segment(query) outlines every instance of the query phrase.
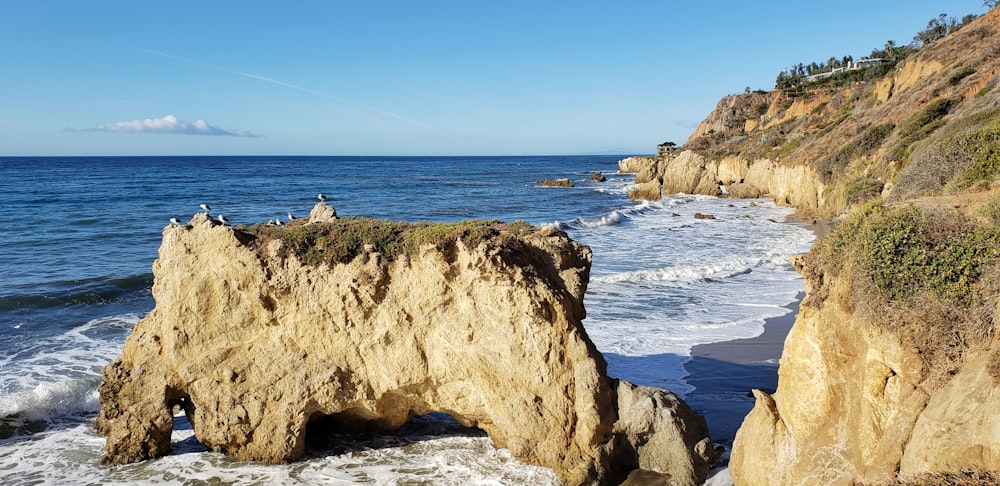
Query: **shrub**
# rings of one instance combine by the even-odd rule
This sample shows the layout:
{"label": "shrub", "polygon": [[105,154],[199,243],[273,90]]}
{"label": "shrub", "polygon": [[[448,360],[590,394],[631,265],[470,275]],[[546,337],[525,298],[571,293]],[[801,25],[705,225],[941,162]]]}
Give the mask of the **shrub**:
{"label": "shrub", "polygon": [[872,199],[880,196],[884,186],[880,180],[864,177],[854,179],[847,183],[846,188],[846,196],[848,204],[851,205],[866,202]]}
{"label": "shrub", "polygon": [[958,104],[959,100],[950,98],[942,98],[931,103],[918,113],[914,115],[901,126],[899,135],[900,139],[900,144],[905,147],[917,141],[925,138],[939,128],[944,124],[943,118]]}
{"label": "shrub", "polygon": [[952,86],[957,86],[965,78],[975,73],[976,69],[970,66],[966,66],[952,75],[949,79],[949,84]]}
{"label": "shrub", "polygon": [[835,263],[842,258],[856,262],[859,275],[871,282],[878,293],[890,303],[906,303],[908,299],[926,290],[959,305],[966,306],[975,303],[975,285],[987,264],[1000,261],[1000,228],[979,226],[957,213],[943,213],[923,211],[915,207],[888,210],[881,203],[871,203],[854,214],[831,234],[831,241],[823,243],[829,262]]}
{"label": "shrub", "polygon": [[815,246],[807,258],[807,275],[813,288],[821,290],[802,304],[814,306],[830,298],[829,287],[823,284],[832,276],[844,281],[843,292],[836,294],[839,303],[864,321],[900,336],[917,349],[931,373],[928,387],[940,386],[960,364],[963,355],[970,347],[988,343],[995,332],[996,312],[1000,289],[1000,226],[978,224],[953,210],[925,210],[914,206],[887,207],[879,202],[872,202],[853,212],[849,218]]}
{"label": "shrub", "polygon": [[[497,221],[472,220],[450,223],[406,223],[367,218],[342,218],[333,222],[282,227],[258,225],[243,230],[262,240],[281,239],[283,253],[296,255],[305,265],[347,263],[366,250],[366,246],[381,254],[390,262],[401,255],[414,255],[424,244],[432,244],[444,250],[450,249],[458,240],[473,248],[485,241],[522,236],[535,230],[530,224],[524,222],[504,223]],[[263,247],[262,242],[257,242],[258,247]]]}
{"label": "shrub", "polygon": [[818,162],[817,168],[823,182],[828,182],[833,179],[835,175],[843,172],[851,161],[857,158],[870,155],[881,146],[884,141],[892,132],[895,127],[894,123],[888,122],[869,129],[853,139],[845,145],[836,153]]}
{"label": "shrub", "polygon": [[981,183],[988,183],[1000,177],[1000,108],[978,112],[951,122],[942,135],[936,136],[932,142],[914,151],[909,164],[900,173],[891,200],[898,200],[919,196],[939,193],[945,190],[956,190],[965,189]]}
{"label": "shrub", "polygon": [[1000,226],[1000,197],[994,197],[978,208],[978,212],[991,224]]}
{"label": "shrub", "polygon": [[958,189],[968,188],[980,182],[992,183],[1000,174],[1000,124],[995,124],[955,138],[954,143],[959,146],[970,156],[971,160],[967,167],[958,175],[954,183]]}

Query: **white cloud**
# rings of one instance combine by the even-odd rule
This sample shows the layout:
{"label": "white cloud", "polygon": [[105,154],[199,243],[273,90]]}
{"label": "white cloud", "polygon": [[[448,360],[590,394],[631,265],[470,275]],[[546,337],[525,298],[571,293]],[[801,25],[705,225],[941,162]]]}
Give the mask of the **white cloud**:
{"label": "white cloud", "polygon": [[226,136],[260,138],[260,136],[244,130],[230,130],[211,125],[203,120],[198,120],[194,122],[190,122],[179,120],[173,115],[167,115],[161,118],[125,121],[109,124],[98,125],[94,127],[82,129],[67,128],[66,131],[81,132],[141,133],[155,133]]}

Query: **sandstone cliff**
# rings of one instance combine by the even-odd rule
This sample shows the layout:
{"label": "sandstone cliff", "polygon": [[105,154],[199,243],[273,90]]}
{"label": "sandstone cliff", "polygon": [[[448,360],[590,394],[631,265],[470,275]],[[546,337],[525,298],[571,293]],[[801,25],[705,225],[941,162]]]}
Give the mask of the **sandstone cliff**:
{"label": "sandstone cliff", "polygon": [[590,250],[556,231],[486,222],[408,225],[370,220],[334,220],[335,213],[317,208],[311,221],[280,227],[234,228],[217,224],[201,213],[185,226],[167,226],[154,268],[156,308],[136,325],[119,358],[104,369],[97,431],[107,436],[107,462],[135,462],[169,453],[174,406],[182,406],[201,444],[244,460],[283,462],[301,459],[310,422],[321,419],[348,430],[397,428],[414,415],[443,410],[464,425],[484,429],[498,447],[508,448],[519,460],[553,468],[567,484],[614,483],[636,468],[661,472],[680,484],[699,484],[716,458],[703,420],[671,393],[607,378],[605,361],[589,339],[581,323],[591,259]]}
{"label": "sandstone cliff", "polygon": [[[1000,348],[995,329],[1000,319],[1000,79],[1000,10],[995,10],[913,54],[888,71],[867,77],[837,79],[796,89],[724,97],[688,140],[680,153],[621,161],[620,171],[638,173],[635,198],[679,192],[748,197],[767,195],[806,214],[846,221],[796,265],[807,280],[807,295],[783,349],[777,391],[772,395],[756,390],[757,403],[736,436],[729,468],[737,485],[876,484],[894,480],[904,484],[930,484],[907,479],[924,472],[986,471],[984,479],[1000,468],[1000,435],[995,412],[1000,394]],[[934,484],[992,484],[996,482],[944,482],[943,476],[930,476]]]}
{"label": "sandstone cliff", "polygon": [[[981,142],[1000,127],[1000,55],[1000,12],[991,11],[963,28],[913,54],[880,77],[852,79],[803,86],[797,89],[725,96],[688,139],[679,154],[636,159],[620,166],[621,172],[640,172],[651,163],[656,164],[663,193],[683,192],[715,195],[723,191],[738,197],[769,194],[780,204],[790,205],[818,217],[833,217],[876,197],[902,199],[963,191],[985,179],[975,173],[976,159],[990,151]],[[659,197],[660,192],[644,186],[634,194],[636,198]]]}
{"label": "sandstone cliff", "polygon": [[[946,472],[967,468],[1000,471],[1000,429],[996,411],[1000,405],[1000,345],[995,333],[1000,313],[1000,229],[997,218],[977,223],[954,209],[951,197],[946,211],[933,201],[895,207],[867,206],[796,262],[798,270],[806,276],[808,296],[787,339],[780,362],[778,387],[773,396],[755,389],[756,403],[735,438],[729,469],[737,485],[875,484],[928,471]],[[992,203],[982,196],[965,207],[973,217]]]}

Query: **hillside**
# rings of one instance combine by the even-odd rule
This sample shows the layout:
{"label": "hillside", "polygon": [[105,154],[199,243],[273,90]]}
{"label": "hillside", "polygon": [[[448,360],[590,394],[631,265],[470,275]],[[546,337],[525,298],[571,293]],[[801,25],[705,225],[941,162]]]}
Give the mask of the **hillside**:
{"label": "hillside", "polygon": [[[992,154],[1000,151],[1000,91],[997,87],[1000,70],[1000,12],[992,11],[907,58],[892,72],[882,78],[840,87],[805,87],[799,90],[746,93],[724,97],[675,155],[652,158],[666,192],[719,193],[718,185],[736,186],[740,194],[770,193],[779,203],[788,204],[820,217],[835,216],[876,196],[895,201],[925,196],[988,190],[1000,169]],[[790,171],[798,174],[796,179],[783,182],[774,178]],[[687,186],[685,178],[698,180]]]}
{"label": "hillside", "polygon": [[666,156],[629,158],[620,162],[621,170],[638,172],[634,197],[654,199],[665,193],[683,192],[748,197],[768,195],[808,216],[835,219],[837,226],[794,264],[806,280],[806,296],[782,350],[777,391],[771,394],[755,389],[756,405],[744,421],[734,442],[729,469],[736,485],[815,484],[995,484],[1000,465],[1000,345],[995,328],[1000,324],[1000,88],[1000,10],[994,9],[963,28],[919,50],[881,78],[834,87],[826,85],[791,91],[749,93],[724,97],[678,152]]}

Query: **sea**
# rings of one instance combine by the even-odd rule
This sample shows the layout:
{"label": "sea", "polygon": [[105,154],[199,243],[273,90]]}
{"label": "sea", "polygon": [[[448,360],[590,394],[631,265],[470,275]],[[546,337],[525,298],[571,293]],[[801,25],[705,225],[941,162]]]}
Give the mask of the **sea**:
{"label": "sea", "polygon": [[[766,319],[785,314],[804,287],[789,258],[808,249],[814,237],[810,230],[787,219],[791,211],[765,199],[743,200],[676,194],[655,202],[630,201],[635,175],[618,173],[618,155],[591,156],[429,157],[214,156],[210,157],[76,157],[0,158],[0,205],[4,220],[0,234],[0,483],[7,485],[52,484],[180,484],[558,485],[552,470],[521,463],[479,431],[458,426],[445,413],[416,417],[397,433],[333,436],[310,442],[305,460],[283,466],[239,461],[202,447],[182,415],[176,418],[170,455],[138,464],[111,466],[100,464],[105,441],[91,427],[100,407],[97,391],[101,369],[119,355],[135,324],[154,308],[152,265],[169,218],[188,221],[204,202],[237,226],[307,215],[322,192],[340,216],[371,217],[402,221],[523,220],[538,226],[552,225],[593,249],[593,268],[585,300],[587,333],[608,361],[608,374],[639,384],[669,389],[683,397],[693,391],[684,368],[694,345],[760,336]],[[567,177],[576,187],[543,187],[539,180]],[[593,172],[602,172],[607,181],[590,181]],[[716,219],[695,219],[694,213],[710,214]]]}

